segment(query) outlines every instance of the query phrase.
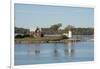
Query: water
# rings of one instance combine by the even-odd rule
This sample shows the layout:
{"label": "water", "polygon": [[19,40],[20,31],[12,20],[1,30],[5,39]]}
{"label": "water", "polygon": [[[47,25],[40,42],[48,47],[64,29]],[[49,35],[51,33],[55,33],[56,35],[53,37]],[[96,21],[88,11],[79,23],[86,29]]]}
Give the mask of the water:
{"label": "water", "polygon": [[60,63],[69,62],[73,62],[88,61],[93,61],[94,59],[94,41],[92,40],[87,40],[89,41],[75,42],[69,42],[65,44],[63,43],[44,43],[38,44],[40,43],[35,44],[37,43],[33,44],[15,44],[15,65],[24,65],[35,64],[39,64],[54,63]]}

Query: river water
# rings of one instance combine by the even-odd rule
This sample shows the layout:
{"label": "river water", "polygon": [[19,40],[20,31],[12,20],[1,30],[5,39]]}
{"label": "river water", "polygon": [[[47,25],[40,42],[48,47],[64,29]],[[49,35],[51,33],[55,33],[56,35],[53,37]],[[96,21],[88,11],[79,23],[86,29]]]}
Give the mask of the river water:
{"label": "river water", "polygon": [[23,65],[36,64],[40,64],[55,63],[61,63],[70,62],[74,62],[89,61],[93,61],[94,59],[94,41],[92,40],[86,40],[88,41],[73,42],[69,42],[65,44],[63,43],[42,43],[38,44],[40,43],[28,44],[15,44],[15,55],[14,53],[15,57],[14,55],[15,59],[14,57],[15,63],[13,64],[18,65]]}

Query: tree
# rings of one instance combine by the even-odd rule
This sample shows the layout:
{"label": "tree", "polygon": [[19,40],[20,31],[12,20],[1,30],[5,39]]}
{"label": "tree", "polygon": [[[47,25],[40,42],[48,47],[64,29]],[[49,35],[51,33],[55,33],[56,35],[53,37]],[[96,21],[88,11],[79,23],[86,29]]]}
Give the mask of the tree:
{"label": "tree", "polygon": [[72,29],[76,27],[73,27],[75,26],[70,25],[66,26],[64,30],[65,32],[69,30],[74,30]]}
{"label": "tree", "polygon": [[61,23],[57,24],[51,25],[50,29],[51,29],[56,32],[58,31],[58,29],[63,25]]}
{"label": "tree", "polygon": [[15,27],[15,33],[24,34],[29,34],[30,32],[30,30],[28,29]]}

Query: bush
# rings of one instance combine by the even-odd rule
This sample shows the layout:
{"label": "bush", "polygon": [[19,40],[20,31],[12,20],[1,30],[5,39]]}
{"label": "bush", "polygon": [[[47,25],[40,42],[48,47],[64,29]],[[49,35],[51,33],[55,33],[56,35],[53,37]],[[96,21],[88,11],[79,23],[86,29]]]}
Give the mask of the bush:
{"label": "bush", "polygon": [[44,37],[44,35],[45,34],[41,33],[41,37]]}
{"label": "bush", "polygon": [[29,37],[31,36],[27,34],[22,37]]}
{"label": "bush", "polygon": [[30,37],[30,35],[16,35],[15,38],[21,38]]}
{"label": "bush", "polygon": [[68,39],[68,37],[64,35],[60,36],[64,39]]}
{"label": "bush", "polygon": [[24,36],[22,35],[16,35],[15,38],[24,38]]}

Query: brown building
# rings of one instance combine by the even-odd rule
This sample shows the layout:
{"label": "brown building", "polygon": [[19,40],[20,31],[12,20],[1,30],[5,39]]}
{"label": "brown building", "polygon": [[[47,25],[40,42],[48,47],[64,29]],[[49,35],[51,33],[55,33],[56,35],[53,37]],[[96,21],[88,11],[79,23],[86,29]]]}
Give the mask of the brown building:
{"label": "brown building", "polygon": [[40,28],[37,27],[35,31],[31,32],[30,35],[34,37],[43,37],[44,36]]}

